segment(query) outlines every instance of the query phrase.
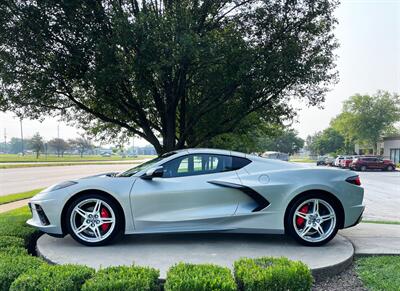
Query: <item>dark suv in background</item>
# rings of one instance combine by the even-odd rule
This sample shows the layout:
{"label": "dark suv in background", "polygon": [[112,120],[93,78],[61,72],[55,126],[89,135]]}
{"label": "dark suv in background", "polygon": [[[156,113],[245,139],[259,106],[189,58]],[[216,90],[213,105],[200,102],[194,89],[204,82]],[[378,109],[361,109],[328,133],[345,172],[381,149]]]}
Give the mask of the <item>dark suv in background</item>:
{"label": "dark suv in background", "polygon": [[362,156],[354,159],[350,165],[350,168],[356,170],[361,171],[365,171],[368,169],[378,169],[382,170],[391,171],[395,170],[395,166],[393,162],[390,160],[383,159],[379,157],[375,156]]}

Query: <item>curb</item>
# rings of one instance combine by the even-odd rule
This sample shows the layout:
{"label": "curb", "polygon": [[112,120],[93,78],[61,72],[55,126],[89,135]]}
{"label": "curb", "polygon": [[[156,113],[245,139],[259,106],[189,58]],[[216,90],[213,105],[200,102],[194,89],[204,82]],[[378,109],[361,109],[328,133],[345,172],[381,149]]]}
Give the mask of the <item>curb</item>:
{"label": "curb", "polygon": [[[319,267],[310,268],[312,274],[316,282],[324,279],[328,277],[334,276],[340,273],[353,263],[354,256],[355,250],[353,245],[351,241],[347,238],[339,235],[341,242],[345,244],[347,249],[346,254],[339,260],[337,260],[332,263],[332,261],[327,263],[319,264],[321,265],[325,264],[325,266]],[[47,252],[40,249],[46,245],[46,243],[40,247],[40,240],[39,243],[36,245],[37,255],[44,259],[44,260],[50,264],[57,264],[72,263],[67,261],[59,260],[57,256],[54,256],[55,250],[50,248]],[[161,275],[158,281],[162,282],[165,281],[165,276]],[[75,259],[73,263],[78,263]],[[150,266],[156,268],[158,266]],[[310,248],[315,251],[315,248]],[[75,256],[72,253],[71,256]],[[83,261],[81,264],[85,264]],[[304,252],[304,249],[301,250]],[[46,239],[45,237],[42,239]],[[231,263],[233,264],[233,260]]]}

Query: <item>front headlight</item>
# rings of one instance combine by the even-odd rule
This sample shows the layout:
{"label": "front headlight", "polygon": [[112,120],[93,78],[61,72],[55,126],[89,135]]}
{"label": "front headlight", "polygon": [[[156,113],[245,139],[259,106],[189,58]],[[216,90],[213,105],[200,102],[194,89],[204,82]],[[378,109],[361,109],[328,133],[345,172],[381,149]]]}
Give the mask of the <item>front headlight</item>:
{"label": "front headlight", "polygon": [[50,192],[61,189],[77,184],[77,182],[73,181],[67,181],[60,183],[52,186],[44,190],[43,192]]}

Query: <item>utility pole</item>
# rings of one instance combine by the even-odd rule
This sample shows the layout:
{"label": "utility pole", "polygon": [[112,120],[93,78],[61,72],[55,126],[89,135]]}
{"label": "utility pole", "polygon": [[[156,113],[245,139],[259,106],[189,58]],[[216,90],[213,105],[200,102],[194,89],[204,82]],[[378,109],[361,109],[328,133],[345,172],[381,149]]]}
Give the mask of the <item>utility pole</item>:
{"label": "utility pole", "polygon": [[60,136],[59,124],[58,122],[57,129],[57,137],[59,140]]}
{"label": "utility pole", "polygon": [[4,128],[4,153],[7,153],[7,139],[6,128]]}
{"label": "utility pole", "polygon": [[20,125],[21,141],[21,150],[23,157],[24,155],[24,146],[23,133],[22,118],[20,118]]}

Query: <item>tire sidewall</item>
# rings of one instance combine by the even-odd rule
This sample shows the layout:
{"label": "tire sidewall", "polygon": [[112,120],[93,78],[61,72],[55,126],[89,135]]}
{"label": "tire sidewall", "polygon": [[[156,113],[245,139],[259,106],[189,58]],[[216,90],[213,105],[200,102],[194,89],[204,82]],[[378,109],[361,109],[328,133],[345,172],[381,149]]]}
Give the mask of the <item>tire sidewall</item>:
{"label": "tire sidewall", "polygon": [[[101,195],[96,193],[89,193],[80,196],[73,200],[73,202],[69,204],[66,214],[65,218],[65,224],[67,227],[67,231],[71,236],[75,240],[84,245],[89,246],[101,246],[106,245],[114,241],[122,236],[123,232],[123,217],[119,207],[113,200],[106,196]],[[88,242],[83,240],[76,235],[73,230],[71,225],[70,218],[73,210],[76,205],[82,201],[88,199],[100,199],[105,202],[113,209],[115,216],[115,225],[114,229],[110,235],[102,241],[98,242]]]}
{"label": "tire sidewall", "polygon": [[[331,198],[326,196],[326,195],[310,193],[310,194],[303,195],[297,199],[291,205],[289,210],[288,208],[287,214],[285,218],[285,233],[289,235],[302,245],[309,246],[319,246],[323,245],[327,243],[335,237],[338,231],[339,219],[340,221],[338,207],[336,202]],[[314,199],[316,198],[323,200],[331,205],[334,211],[336,216],[336,220],[334,229],[330,235],[323,240],[318,242],[311,242],[304,240],[299,236],[294,228],[293,221],[293,217],[297,207],[303,202],[310,199]]]}

